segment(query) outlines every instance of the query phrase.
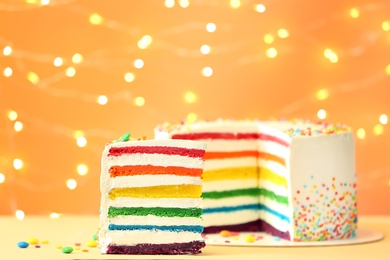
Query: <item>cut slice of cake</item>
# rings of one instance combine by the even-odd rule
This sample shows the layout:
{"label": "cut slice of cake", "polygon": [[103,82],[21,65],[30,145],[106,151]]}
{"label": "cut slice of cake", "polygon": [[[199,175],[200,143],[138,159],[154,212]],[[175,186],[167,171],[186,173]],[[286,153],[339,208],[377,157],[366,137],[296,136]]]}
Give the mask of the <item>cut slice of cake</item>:
{"label": "cut slice of cake", "polygon": [[128,141],[122,138],[119,142],[113,142],[105,146],[102,156],[101,177],[100,183],[101,195],[101,205],[99,239],[99,246],[102,254],[195,254],[200,253],[205,244],[201,234],[203,230],[202,215],[202,176],[206,146],[204,142],[181,140],[134,140]]}

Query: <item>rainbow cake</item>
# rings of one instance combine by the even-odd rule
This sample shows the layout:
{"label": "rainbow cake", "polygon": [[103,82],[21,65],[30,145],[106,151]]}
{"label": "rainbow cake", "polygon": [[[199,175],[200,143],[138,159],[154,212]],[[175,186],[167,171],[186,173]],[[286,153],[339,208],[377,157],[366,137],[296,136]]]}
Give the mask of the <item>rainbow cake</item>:
{"label": "rainbow cake", "polygon": [[155,128],[155,138],[163,140],[170,139],[195,140],[207,142],[203,178],[203,221],[205,233],[216,233],[223,230],[238,231],[259,231],[292,241],[315,241],[350,238],[355,236],[357,224],[356,185],[354,139],[350,128],[344,125],[334,125],[322,123],[312,123],[299,120],[289,121],[249,121],[218,120],[210,121],[174,124],[165,123]]}
{"label": "rainbow cake", "polygon": [[195,254],[200,253],[205,244],[201,234],[203,230],[202,217],[202,175],[206,143],[184,140],[129,140],[129,135],[124,135],[120,140],[106,145],[102,155],[100,188],[101,192],[101,207],[99,233],[99,247],[102,254]]}

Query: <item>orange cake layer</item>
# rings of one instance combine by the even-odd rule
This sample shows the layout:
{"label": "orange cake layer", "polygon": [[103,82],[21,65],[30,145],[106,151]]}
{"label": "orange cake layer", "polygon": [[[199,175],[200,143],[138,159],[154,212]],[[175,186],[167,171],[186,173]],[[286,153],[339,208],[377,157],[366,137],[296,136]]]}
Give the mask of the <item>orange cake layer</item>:
{"label": "orange cake layer", "polygon": [[145,174],[152,175],[169,174],[169,175],[186,176],[201,177],[202,173],[202,169],[198,168],[190,168],[175,166],[169,166],[165,167],[163,166],[143,165],[127,165],[125,166],[113,166],[109,169],[110,177],[125,176],[143,175]]}

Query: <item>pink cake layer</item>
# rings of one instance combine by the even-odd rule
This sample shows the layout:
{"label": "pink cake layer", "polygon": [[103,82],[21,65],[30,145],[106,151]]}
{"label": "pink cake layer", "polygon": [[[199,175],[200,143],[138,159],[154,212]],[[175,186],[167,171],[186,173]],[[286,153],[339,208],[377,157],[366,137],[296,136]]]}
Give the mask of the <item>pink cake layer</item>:
{"label": "pink cake layer", "polygon": [[290,235],[288,231],[284,232],[278,230],[266,222],[262,220],[256,220],[256,221],[235,225],[218,226],[214,226],[204,227],[203,233],[206,234],[218,233],[223,230],[227,230],[235,232],[264,232],[283,239],[290,240]]}
{"label": "pink cake layer", "polygon": [[113,244],[108,245],[107,254],[131,254],[136,255],[134,254],[141,255],[167,255],[190,254],[196,254],[201,253],[201,249],[205,247],[205,241],[191,241],[193,242],[183,243],[161,244],[140,244],[132,246],[118,245]]}

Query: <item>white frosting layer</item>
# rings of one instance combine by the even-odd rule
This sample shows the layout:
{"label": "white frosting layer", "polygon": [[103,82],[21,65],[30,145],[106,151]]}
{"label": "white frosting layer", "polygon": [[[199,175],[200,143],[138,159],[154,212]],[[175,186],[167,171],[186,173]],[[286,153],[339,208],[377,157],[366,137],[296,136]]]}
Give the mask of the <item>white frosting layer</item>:
{"label": "white frosting layer", "polygon": [[157,232],[144,230],[146,231],[107,231],[106,235],[104,240],[99,240],[102,248],[106,248],[109,244],[124,245],[135,245],[144,243],[153,244],[162,244],[179,243],[183,243],[195,241],[203,241],[201,234],[189,232],[179,232],[159,231]]}
{"label": "white frosting layer", "polygon": [[250,204],[258,204],[259,201],[257,197],[253,196],[239,196],[235,197],[218,199],[203,199],[202,204],[203,202],[203,208],[213,208],[220,207],[225,206],[223,207],[236,206]]}
{"label": "white frosting layer", "polygon": [[207,151],[212,152],[228,152],[247,151],[257,151],[257,144],[251,140],[250,141],[246,140],[212,140],[207,143]]}
{"label": "white frosting layer", "polygon": [[288,158],[288,157],[290,153],[290,148],[282,145],[278,143],[271,141],[267,141],[259,140],[258,143],[258,148],[257,148],[259,152],[262,152],[277,156],[283,158]]}
{"label": "white frosting layer", "polygon": [[261,133],[269,136],[273,136],[277,138],[282,140],[288,144],[290,144],[291,140],[291,139],[284,131],[288,129],[293,127],[290,123],[286,122],[272,121],[264,121],[260,123],[256,123],[258,128],[259,133]]}
{"label": "white frosting layer", "polygon": [[283,232],[290,231],[291,227],[291,224],[284,220],[283,220],[277,216],[274,215],[264,210],[260,210],[259,214],[260,218],[266,222],[271,225],[275,228]]}
{"label": "white frosting layer", "polygon": [[287,205],[286,204],[282,204],[276,201],[264,196],[259,196],[259,201],[261,205],[266,205],[267,208],[271,210],[287,216],[286,213],[290,212],[289,211],[289,209]]}
{"label": "white frosting layer", "polygon": [[109,178],[107,186],[111,188],[123,188],[130,187],[128,188],[137,187],[147,187],[151,186],[172,185],[190,184],[197,185],[201,185],[202,181],[199,177],[179,176],[171,175],[167,175],[144,175],[124,176],[120,176],[113,178]]}
{"label": "white frosting layer", "polygon": [[238,158],[218,159],[210,159],[205,161],[204,169],[204,173],[206,171],[220,169],[226,168],[247,167],[256,167],[257,165],[257,161],[255,157],[242,157]]}
{"label": "white frosting layer", "polygon": [[146,216],[122,216],[114,218],[109,218],[108,221],[109,224],[124,225],[129,225],[130,222],[131,224],[132,225],[157,225],[162,226],[167,225],[165,226],[178,225],[203,225],[203,221],[201,218],[187,217],[161,217],[150,215]]}
{"label": "white frosting layer", "polygon": [[203,192],[218,191],[234,190],[238,189],[255,188],[259,185],[256,184],[258,183],[257,179],[239,179],[237,180],[228,180],[214,181],[204,182],[203,188],[202,190]]}
{"label": "white frosting layer", "polygon": [[285,187],[277,185],[269,181],[262,179],[260,179],[259,182],[259,187],[262,188],[266,189],[266,190],[274,192],[277,196],[278,195],[287,197],[289,194],[288,189],[285,188]]}
{"label": "white frosting layer", "polygon": [[241,210],[239,211],[226,213],[222,213],[204,214],[203,217],[203,222],[205,227],[212,226],[216,226],[231,225],[245,223],[254,221],[258,219],[259,215],[258,211],[250,210]]}
{"label": "white frosting layer", "polygon": [[[259,167],[265,168],[282,177],[288,178],[287,177],[289,176],[286,167],[278,162],[277,162],[270,160],[259,159],[258,162]],[[260,177],[261,179],[261,176]]]}

